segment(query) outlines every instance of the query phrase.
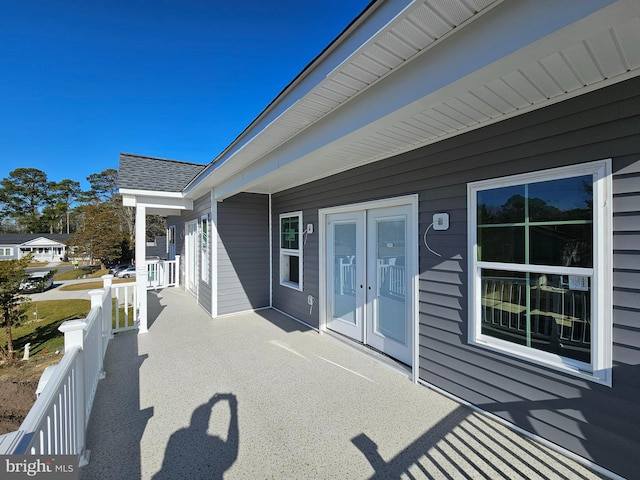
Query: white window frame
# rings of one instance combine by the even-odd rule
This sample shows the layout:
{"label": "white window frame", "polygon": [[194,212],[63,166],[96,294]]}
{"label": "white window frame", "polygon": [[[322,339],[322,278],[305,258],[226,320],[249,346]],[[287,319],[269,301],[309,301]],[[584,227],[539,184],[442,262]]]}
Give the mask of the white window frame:
{"label": "white window frame", "polygon": [[[279,218],[278,237],[280,264],[280,285],[300,291],[303,291],[303,234],[302,225],[303,218],[302,211],[280,214]],[[282,220],[286,218],[291,218],[298,217],[298,249],[291,249],[283,248],[282,243]],[[289,258],[298,256],[298,274],[299,282],[293,282],[288,279],[289,266]]]}
{"label": "white window frame", "polygon": [[13,248],[11,247],[0,247],[0,256],[13,256]]}
{"label": "white window frame", "polygon": [[210,233],[209,215],[201,215],[198,227],[198,233],[200,238],[201,264],[201,279],[204,283],[209,284],[209,262],[208,258]]}
{"label": "white window frame", "polygon": [[[467,186],[469,265],[469,321],[468,340],[470,344],[512,356],[611,387],[613,310],[612,299],[612,273],[613,259],[611,159],[582,164],[470,183]],[[480,273],[482,268],[495,268],[496,262],[477,261],[477,192],[488,189],[553,180],[584,175],[593,175],[593,268],[558,267],[501,263],[500,267],[513,271],[558,274],[588,275],[591,279],[591,364],[502,340],[481,333],[481,280]]]}
{"label": "white window frame", "polygon": [[176,225],[171,225],[167,227],[166,240],[166,250],[165,252],[168,260],[175,260],[176,238]]}

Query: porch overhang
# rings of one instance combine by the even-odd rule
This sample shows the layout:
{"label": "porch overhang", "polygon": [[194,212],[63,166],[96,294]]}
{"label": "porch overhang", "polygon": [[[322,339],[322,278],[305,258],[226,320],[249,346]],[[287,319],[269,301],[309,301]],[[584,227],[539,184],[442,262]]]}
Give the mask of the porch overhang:
{"label": "porch overhang", "polygon": [[437,142],[553,104],[640,75],[640,4],[634,0],[587,0],[580,2],[469,1],[433,2],[427,0],[397,1],[375,3],[291,84],[245,131],[183,190],[188,198],[197,198],[214,188],[214,198],[220,201],[239,192],[274,193]]}
{"label": "porch overhang", "polygon": [[142,190],[122,189],[121,187],[120,192],[122,196],[124,206],[136,208],[143,205],[147,214],[164,216],[179,215],[183,211],[193,210],[193,200],[186,198],[181,192],[165,192]]}

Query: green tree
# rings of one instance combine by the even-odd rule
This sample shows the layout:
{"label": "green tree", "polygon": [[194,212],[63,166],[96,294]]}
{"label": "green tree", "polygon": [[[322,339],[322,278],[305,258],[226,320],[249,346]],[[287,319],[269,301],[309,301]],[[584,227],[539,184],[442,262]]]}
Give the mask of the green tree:
{"label": "green tree", "polygon": [[103,262],[122,257],[123,244],[127,243],[127,233],[123,231],[118,209],[112,203],[93,203],[84,207],[82,220],[79,228],[68,243],[77,248],[76,253],[89,256],[92,263],[96,260]]}
{"label": "green tree", "polygon": [[50,185],[51,202],[55,211],[63,214],[66,226],[66,233],[70,234],[70,218],[72,210],[72,205],[80,199],[83,193],[79,182],[68,179],[64,179],[61,181]]}
{"label": "green tree", "polygon": [[107,169],[99,173],[92,174],[87,177],[91,187],[89,191],[85,192],[85,202],[120,202],[121,199],[118,193],[118,171],[115,169]]}
{"label": "green tree", "polygon": [[0,203],[4,205],[5,215],[14,219],[22,230],[31,233],[41,233],[47,229],[42,222],[41,208],[45,205],[48,195],[48,185],[46,172],[33,168],[19,168],[10,172],[9,177],[0,181]]}
{"label": "green tree", "polygon": [[[90,175],[87,178],[91,186],[90,190],[86,192],[84,197],[86,201],[93,202],[111,203],[117,211],[119,216],[119,223],[123,231],[128,234],[127,245],[134,245],[135,227],[135,210],[131,207],[125,207],[122,203],[122,197],[118,191],[118,171],[115,169],[107,169],[102,172]],[[125,251],[122,256],[128,257],[131,255],[131,251]]]}
{"label": "green tree", "polygon": [[19,259],[0,261],[0,307],[2,314],[2,322],[6,332],[6,346],[0,346],[0,353],[7,361],[13,361],[15,356],[12,333],[12,327],[18,324],[22,316],[24,303],[29,298],[21,295],[20,286],[27,277],[26,269],[30,260],[31,256],[26,256]]}

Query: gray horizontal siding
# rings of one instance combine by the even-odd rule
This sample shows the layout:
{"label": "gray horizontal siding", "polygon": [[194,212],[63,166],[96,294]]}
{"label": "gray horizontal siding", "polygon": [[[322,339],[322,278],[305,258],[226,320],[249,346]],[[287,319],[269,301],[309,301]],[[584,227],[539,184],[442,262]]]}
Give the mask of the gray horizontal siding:
{"label": "gray horizontal siding", "polygon": [[[180,264],[180,284],[185,286],[185,263],[186,259],[185,242],[185,224],[194,220],[199,220],[202,215],[208,215],[211,219],[211,206],[210,195],[206,194],[195,201],[193,210],[184,212],[179,216],[172,216],[167,218],[167,226],[176,226],[176,233],[175,237],[176,245],[176,255],[180,255],[181,259]],[[212,290],[211,283],[204,282],[200,273],[200,263],[202,260],[201,255],[197,255],[198,271],[199,285],[198,283],[197,301],[208,313],[212,314]],[[211,253],[211,235],[208,235],[209,246],[207,251]],[[208,256],[209,268],[211,272],[211,256]]]}
{"label": "gray horizontal siding", "polygon": [[270,306],[269,287],[269,199],[267,195],[247,194],[239,194],[217,204],[218,254],[218,315],[220,315]]}
{"label": "gray horizontal siding", "polygon": [[[209,271],[209,282],[203,281],[201,271],[202,267],[200,263],[202,261],[202,255],[198,255],[198,302],[205,310],[211,314],[213,313],[212,304],[212,293],[211,274],[212,266],[211,261],[212,243],[211,226],[209,228],[209,233],[207,237],[208,244],[207,249],[208,254],[206,257],[207,265],[206,267]],[[209,215],[210,225],[211,225],[211,196],[208,194],[201,197],[194,202],[194,213],[193,218],[199,220],[202,215]]]}
{"label": "gray horizontal siding", "polygon": [[[319,275],[318,252],[319,245],[318,232],[318,216],[317,209],[309,208],[292,207],[291,203],[279,201],[274,204],[272,196],[272,238],[273,244],[272,261],[273,269],[272,284],[273,294],[272,305],[318,329],[319,323],[317,303],[312,309],[308,304],[308,295],[312,295],[317,301],[319,289]],[[302,250],[303,254],[303,276],[302,280],[303,292],[280,284],[279,227],[279,214],[288,213],[303,210],[303,225],[314,224],[314,233],[306,236],[306,242],[303,238]]]}
{"label": "gray horizontal siding", "polygon": [[[417,150],[273,195],[273,223],[278,226],[278,213],[303,210],[305,223],[317,221],[317,209],[326,207],[415,193],[419,193],[420,349],[420,378],[625,476],[637,475],[637,453],[640,449],[640,390],[638,385],[640,358],[640,303],[640,223],[640,79],[633,79],[611,87]],[[471,346],[467,342],[468,300],[466,187],[468,182],[604,159],[613,157],[614,227],[614,368],[612,389],[516,359]],[[278,273],[274,271],[274,305],[292,315],[308,321],[307,294],[317,296],[318,249],[314,233],[305,249],[305,291],[301,293],[277,286]],[[428,246],[442,256],[433,255],[423,243],[423,234],[438,211],[450,213],[451,226],[447,232],[428,232]],[[274,267],[278,264],[277,249],[273,248]],[[274,229],[274,246],[278,245],[277,229]]]}

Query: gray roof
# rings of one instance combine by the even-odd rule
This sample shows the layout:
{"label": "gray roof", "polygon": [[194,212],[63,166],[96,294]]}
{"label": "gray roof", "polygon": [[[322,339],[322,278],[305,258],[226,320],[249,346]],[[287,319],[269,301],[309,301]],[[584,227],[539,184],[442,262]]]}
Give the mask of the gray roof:
{"label": "gray roof", "polygon": [[73,236],[70,234],[50,234],[46,233],[26,234],[19,233],[15,234],[10,233],[8,234],[0,234],[0,245],[19,245],[39,238],[43,238],[65,244]]}
{"label": "gray roof", "polygon": [[168,192],[181,192],[195,176],[202,171],[206,165],[197,164],[173,160],[157,158],[125,153],[121,153],[118,176],[118,186],[122,189],[144,190]]}

